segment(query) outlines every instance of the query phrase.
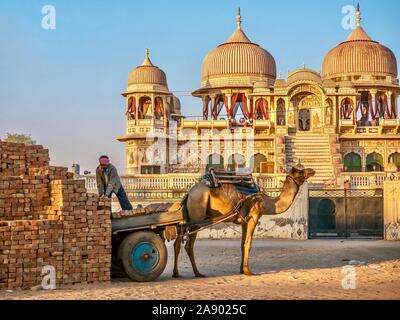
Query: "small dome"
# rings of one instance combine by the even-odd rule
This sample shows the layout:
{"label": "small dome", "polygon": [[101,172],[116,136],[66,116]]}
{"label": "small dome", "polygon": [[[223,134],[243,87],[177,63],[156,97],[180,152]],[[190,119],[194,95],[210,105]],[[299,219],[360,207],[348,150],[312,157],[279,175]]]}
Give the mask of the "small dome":
{"label": "small dome", "polygon": [[323,79],[331,79],[352,76],[366,75],[385,76],[389,76],[393,78],[397,78],[397,63],[396,58],[392,51],[388,48],[371,39],[361,26],[361,14],[358,6],[357,11],[357,26],[347,39],[336,47],[329,51],[323,62],[322,71],[322,75]]}
{"label": "small dome", "polygon": [[226,42],[220,45],[206,56],[203,62],[202,69],[202,88],[208,84],[212,87],[243,85],[250,85],[255,82],[259,81],[260,75],[262,76],[263,80],[269,83],[273,83],[276,77],[276,64],[272,55],[267,51],[256,44],[252,43],[241,28],[241,17],[239,8],[237,19],[237,29]]}
{"label": "small dome", "polygon": [[321,77],[319,73],[311,69],[304,67],[290,73],[287,77],[287,81],[288,85],[298,81],[313,81],[321,84],[322,82]]}
{"label": "small dome", "polygon": [[165,86],[167,89],[167,81],[166,74],[158,67],[153,65],[149,57],[149,52],[146,48],[146,55],[144,60],[142,64],[133,70],[128,76],[128,85],[147,84],[152,84]]}
{"label": "small dome", "polygon": [[274,86],[276,88],[282,88],[287,86],[287,84],[286,80],[284,80],[282,76],[282,72],[279,72],[279,75],[277,80],[275,81]]}

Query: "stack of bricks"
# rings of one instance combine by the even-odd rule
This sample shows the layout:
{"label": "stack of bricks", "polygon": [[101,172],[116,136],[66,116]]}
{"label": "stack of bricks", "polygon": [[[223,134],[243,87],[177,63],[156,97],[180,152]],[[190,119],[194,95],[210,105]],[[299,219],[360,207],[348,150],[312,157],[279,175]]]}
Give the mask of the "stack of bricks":
{"label": "stack of bricks", "polygon": [[72,173],[67,172],[67,168],[49,166],[49,151],[40,146],[26,146],[22,144],[0,142],[0,289],[27,288],[41,284],[43,279],[42,271],[44,266],[51,266],[56,272],[56,285],[106,281],[110,281],[111,257],[111,236],[110,201],[99,201],[98,196],[86,194],[84,180],[74,180]]}

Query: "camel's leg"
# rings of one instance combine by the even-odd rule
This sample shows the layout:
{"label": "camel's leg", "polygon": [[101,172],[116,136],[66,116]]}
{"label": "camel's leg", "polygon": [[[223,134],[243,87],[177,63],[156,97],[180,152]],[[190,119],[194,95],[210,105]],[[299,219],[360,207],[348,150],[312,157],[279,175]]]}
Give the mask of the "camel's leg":
{"label": "camel's leg", "polygon": [[240,226],[242,226],[242,232],[241,249],[241,258],[240,273],[244,273],[242,272],[243,268],[244,260],[243,261],[244,255],[244,246],[246,237],[247,227],[246,223],[244,223]]}
{"label": "camel's leg", "polygon": [[177,277],[175,278],[181,277],[178,270],[178,259],[181,248],[182,237],[180,236],[178,236],[175,241],[174,244],[174,262],[173,277]]}
{"label": "camel's leg", "polygon": [[245,229],[246,229],[244,238],[245,238],[242,244],[242,259],[241,272],[239,273],[242,273],[246,275],[253,275],[253,274],[249,269],[249,257],[251,249],[252,239],[254,232],[255,228],[257,224],[254,220],[255,219],[249,219],[249,220],[246,226],[245,224]]}
{"label": "camel's leg", "polygon": [[196,277],[204,277],[198,270],[195,262],[194,253],[194,245],[197,235],[197,233],[196,233],[189,235],[189,240],[186,242],[185,247],[186,250],[191,262],[194,273]]}

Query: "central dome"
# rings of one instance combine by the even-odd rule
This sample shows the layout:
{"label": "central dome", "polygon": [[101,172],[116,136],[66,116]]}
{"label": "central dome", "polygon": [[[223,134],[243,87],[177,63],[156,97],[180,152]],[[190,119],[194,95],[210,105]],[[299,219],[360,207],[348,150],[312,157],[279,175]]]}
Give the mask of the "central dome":
{"label": "central dome", "polygon": [[258,45],[251,42],[241,28],[240,8],[237,17],[237,29],[226,42],[220,45],[206,56],[203,62],[202,69],[202,87],[210,86],[215,87],[238,86],[243,85],[248,86],[261,79],[268,82],[272,85],[276,78],[276,64],[272,55],[267,51]]}

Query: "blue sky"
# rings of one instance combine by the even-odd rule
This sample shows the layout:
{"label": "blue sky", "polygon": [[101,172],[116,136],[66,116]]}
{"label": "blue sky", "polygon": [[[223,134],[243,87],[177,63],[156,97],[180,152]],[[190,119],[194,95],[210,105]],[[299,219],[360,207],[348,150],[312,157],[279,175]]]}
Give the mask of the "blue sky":
{"label": "blue sky", "polygon": [[[49,0],[43,1],[29,0],[0,0],[0,138],[4,137],[7,132],[30,133],[33,138],[50,149],[53,165],[69,166],[80,162],[82,169],[94,171],[99,154],[107,153],[123,174],[125,165],[124,144],[116,141],[116,137],[125,132],[124,110],[125,102],[120,94],[126,87],[128,73],[143,61],[145,47],[149,48],[152,61],[166,72],[170,89],[180,98],[184,115],[201,115],[201,101],[189,96],[190,92],[199,87],[201,75],[201,63],[207,53],[228,38],[235,28],[236,10],[239,5],[242,11],[242,26],[249,38],[269,51],[275,57],[278,71],[287,72],[303,65],[320,70],[324,55],[333,47],[346,38],[350,31],[342,28],[342,6],[357,4],[347,0],[257,1],[204,0],[200,1],[177,0],[161,1]],[[400,60],[400,2],[396,0],[360,0],[363,19],[361,23],[371,37],[392,49]],[[56,8],[57,30],[45,30],[41,28],[42,7],[49,4]]]}

